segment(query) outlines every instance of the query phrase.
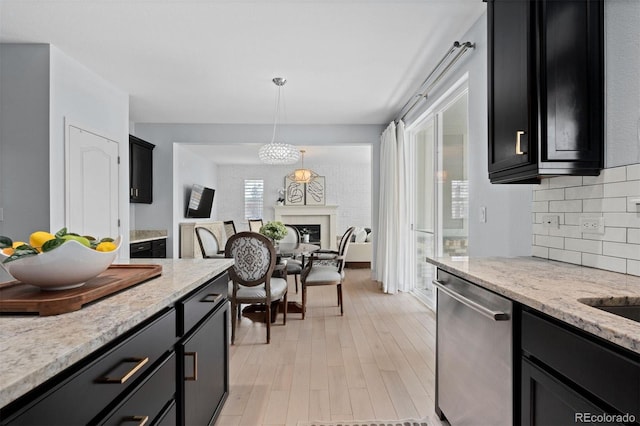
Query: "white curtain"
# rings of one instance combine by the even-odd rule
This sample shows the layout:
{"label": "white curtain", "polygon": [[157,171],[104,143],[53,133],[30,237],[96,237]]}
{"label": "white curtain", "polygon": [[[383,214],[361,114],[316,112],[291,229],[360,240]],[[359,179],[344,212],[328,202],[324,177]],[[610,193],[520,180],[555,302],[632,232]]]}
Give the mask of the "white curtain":
{"label": "white curtain", "polygon": [[380,194],[379,215],[376,245],[376,280],[382,282],[382,288],[385,293],[394,293],[411,290],[410,285],[409,253],[408,248],[410,241],[409,221],[408,166],[408,150],[405,146],[404,133],[404,124],[401,120],[396,127],[395,122],[390,123],[381,136],[380,159]]}

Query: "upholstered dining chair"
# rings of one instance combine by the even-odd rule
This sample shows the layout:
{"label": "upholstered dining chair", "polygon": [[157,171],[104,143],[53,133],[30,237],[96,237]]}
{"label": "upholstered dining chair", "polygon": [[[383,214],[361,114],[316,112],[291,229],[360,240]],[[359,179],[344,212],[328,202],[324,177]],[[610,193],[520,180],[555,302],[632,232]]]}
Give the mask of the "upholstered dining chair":
{"label": "upholstered dining chair", "polygon": [[220,247],[219,241],[213,232],[206,228],[202,227],[195,227],[195,231],[196,235],[201,251],[203,258],[220,258],[224,257],[224,251]]}
{"label": "upholstered dining chair", "polygon": [[248,220],[249,230],[252,232],[259,232],[261,227],[263,226],[263,221],[260,217],[260,219],[250,219]]}
{"label": "upholstered dining chair", "polygon": [[[320,263],[315,253],[310,256],[301,274],[302,292],[302,319],[306,317],[307,287],[329,285],[335,285],[337,288],[337,297],[341,315],[343,315],[343,302],[342,285],[344,278],[344,268],[346,255],[351,241],[351,236],[354,231],[355,227],[350,227],[345,233],[341,239],[338,250],[331,260],[324,258]],[[326,257],[327,253],[323,255]]]}
{"label": "upholstered dining chair", "polygon": [[274,301],[282,300],[284,308],[283,317],[283,324],[286,324],[287,308],[287,290],[286,273],[284,278],[272,277],[276,264],[276,253],[272,242],[265,236],[252,232],[239,232],[228,239],[225,248],[225,257],[234,259],[234,265],[228,270],[231,281],[229,286],[228,295],[231,305],[232,330],[231,343],[234,344],[238,309],[241,304],[257,304],[264,305],[265,311],[265,320],[267,332],[267,343],[270,343],[271,325],[271,306]]}
{"label": "upholstered dining chair", "polygon": [[224,229],[226,238],[228,239],[229,238],[237,233],[235,225],[233,220],[228,220],[230,221],[224,221],[223,224]]}
{"label": "upholstered dining chair", "polygon": [[[287,257],[286,260],[286,265],[287,275],[294,275],[295,288],[297,294],[298,292],[298,278],[302,271],[302,261],[297,259],[293,257]],[[297,228],[291,225],[285,224],[285,228],[288,230],[287,234],[279,243],[292,243],[296,244],[300,242],[301,239],[300,234]]]}

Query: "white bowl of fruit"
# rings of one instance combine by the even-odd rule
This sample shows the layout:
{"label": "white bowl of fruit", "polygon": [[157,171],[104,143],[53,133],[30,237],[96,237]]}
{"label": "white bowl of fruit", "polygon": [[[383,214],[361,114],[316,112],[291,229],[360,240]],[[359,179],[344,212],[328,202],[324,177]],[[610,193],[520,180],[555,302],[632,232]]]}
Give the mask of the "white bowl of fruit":
{"label": "white bowl of fruit", "polygon": [[37,286],[44,290],[64,290],[82,286],[87,281],[95,277],[106,270],[116,258],[121,241],[121,236],[115,239],[109,238],[96,239],[92,237],[70,233],[64,228],[54,234],[43,231],[38,231],[31,234],[28,244],[23,242],[14,242],[10,238],[0,236],[0,265],[17,280],[23,283]]}

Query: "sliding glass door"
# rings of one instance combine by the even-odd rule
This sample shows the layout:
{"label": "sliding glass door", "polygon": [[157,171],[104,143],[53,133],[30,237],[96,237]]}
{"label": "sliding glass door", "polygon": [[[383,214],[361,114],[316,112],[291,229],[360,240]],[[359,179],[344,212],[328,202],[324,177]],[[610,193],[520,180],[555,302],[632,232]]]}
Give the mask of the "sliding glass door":
{"label": "sliding glass door", "polygon": [[412,165],[412,251],[415,255],[412,260],[412,265],[415,294],[429,305],[434,306],[434,293],[432,281],[435,277],[435,267],[426,261],[426,257],[443,256],[467,256],[468,236],[468,99],[466,85],[462,85],[446,95],[419,120],[409,127],[408,132],[410,147],[414,161]]}

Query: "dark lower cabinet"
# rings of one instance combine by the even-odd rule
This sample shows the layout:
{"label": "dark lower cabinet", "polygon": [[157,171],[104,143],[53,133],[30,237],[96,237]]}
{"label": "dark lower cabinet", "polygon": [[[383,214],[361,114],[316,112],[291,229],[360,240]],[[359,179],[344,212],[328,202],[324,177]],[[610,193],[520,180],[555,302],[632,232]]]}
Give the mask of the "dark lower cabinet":
{"label": "dark lower cabinet", "polygon": [[98,349],[87,357],[15,401],[0,409],[0,425],[45,425],[49,426],[90,425],[206,425],[214,423],[221,410],[229,391],[228,365],[228,333],[229,315],[227,293],[228,274],[224,272],[201,286],[159,313],[112,342]]}
{"label": "dark lower cabinet", "polygon": [[177,333],[182,337],[177,345],[179,378],[178,385],[178,409],[179,423],[186,425],[206,425],[213,424],[218,416],[227,397],[229,389],[228,369],[229,363],[228,343],[229,313],[227,298],[228,274],[225,273],[182,299],[177,306],[179,320]]}
{"label": "dark lower cabinet", "polygon": [[228,393],[228,353],[226,345],[219,344],[228,340],[227,331],[229,316],[228,304],[224,303],[179,344],[179,352],[182,362],[180,371],[183,375],[181,386],[183,398],[180,398],[184,404],[182,412],[184,418],[183,425],[207,425],[212,424],[220,411]]}
{"label": "dark lower cabinet", "polygon": [[130,258],[166,258],[166,238],[153,240],[134,243],[130,243]]}
{"label": "dark lower cabinet", "polygon": [[521,425],[561,425],[587,423],[592,424],[640,424],[640,357],[635,354],[537,312],[524,309],[522,313],[521,343],[522,349],[521,374]]}

